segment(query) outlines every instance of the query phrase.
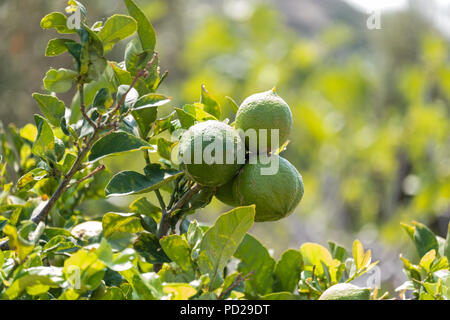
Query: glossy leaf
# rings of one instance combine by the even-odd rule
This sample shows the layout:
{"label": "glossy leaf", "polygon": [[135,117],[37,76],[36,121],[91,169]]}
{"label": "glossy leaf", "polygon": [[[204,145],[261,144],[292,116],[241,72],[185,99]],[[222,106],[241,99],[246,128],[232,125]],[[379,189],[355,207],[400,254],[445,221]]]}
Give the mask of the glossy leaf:
{"label": "glossy leaf", "polygon": [[274,289],[275,292],[279,292],[283,291],[293,293],[300,279],[300,275],[302,268],[302,257],[299,251],[290,249],[283,253],[275,268],[274,275],[275,278]]}
{"label": "glossy leaf", "polygon": [[17,230],[14,226],[8,225],[6,225],[3,229],[3,233],[8,236],[9,240],[9,246],[14,250],[15,250],[20,261],[23,262],[27,257],[33,250],[35,245],[31,242],[24,239],[19,235]]}
{"label": "glossy leaf", "polygon": [[201,271],[205,274],[209,274],[210,280],[209,290],[217,288],[223,280],[223,271],[226,265],[240,244],[246,234],[253,224],[255,212],[255,206],[250,206],[246,207],[238,207],[220,216],[213,225],[205,234],[200,244],[200,253],[198,263]]}
{"label": "glossy leaf", "polygon": [[117,174],[110,181],[106,188],[106,196],[120,196],[145,193],[155,190],[181,176],[183,173],[178,171],[162,169],[160,165],[155,164],[146,167],[146,175],[141,174],[133,171],[124,171]]}
{"label": "glossy leaf", "polygon": [[35,115],[35,120],[38,131],[38,134],[32,148],[32,153],[44,159],[48,159],[56,162],[55,147],[55,139],[53,131],[50,126],[46,119],[38,115]]}
{"label": "glossy leaf", "polygon": [[300,251],[303,259],[305,270],[311,271],[315,265],[315,270],[316,274],[320,276],[324,274],[323,265],[322,267],[322,262],[327,266],[331,265],[333,260],[331,255],[329,251],[324,247],[318,244],[314,243],[305,243],[301,246]]}
{"label": "glossy leaf", "polygon": [[49,57],[57,56],[61,54],[62,54],[68,50],[68,48],[65,43],[74,43],[74,41],[70,39],[62,39],[56,38],[58,39],[53,39],[49,40],[49,41],[46,48],[45,55]]}
{"label": "glossy leaf", "polygon": [[139,128],[140,135],[142,138],[146,138],[151,129],[152,124],[154,123],[157,117],[157,107],[169,103],[171,99],[162,95],[156,94],[150,94],[142,96],[138,99],[134,105],[133,109],[132,114]]}
{"label": "glossy leaf", "polygon": [[51,69],[47,72],[45,77],[43,81],[45,89],[49,91],[59,93],[63,93],[71,89],[74,81],[77,76],[77,72],[67,69],[61,68],[57,70],[55,69]]}
{"label": "glossy leaf", "polygon": [[55,96],[47,95],[37,93],[33,93],[33,97],[37,102],[41,111],[51,124],[55,126],[59,126],[61,119],[65,114],[65,104]]}
{"label": "glossy leaf", "polygon": [[200,103],[204,105],[204,111],[210,114],[216,118],[216,119],[220,119],[222,114],[222,110],[220,105],[211,95],[206,89],[204,85],[202,85],[201,90],[201,96]]}
{"label": "glossy leaf", "polygon": [[158,207],[154,205],[151,202],[150,203],[146,197],[141,197],[132,202],[129,207],[132,211],[132,212],[143,215],[153,218],[156,222],[159,222],[161,218],[161,208]]}
{"label": "glossy leaf", "polygon": [[130,134],[122,131],[118,131],[110,134],[102,138],[93,145],[89,158],[89,162],[95,162],[99,160],[108,156],[121,154],[135,151],[153,149],[151,145],[145,141]]}
{"label": "glossy leaf", "polygon": [[108,18],[103,27],[98,34],[100,39],[103,43],[105,52],[109,52],[117,42],[126,38],[134,34],[137,30],[137,25],[136,20],[130,17],[125,15],[116,14]]}
{"label": "glossy leaf", "polygon": [[104,275],[104,269],[105,265],[99,260],[97,255],[93,252],[82,249],[74,254],[64,262],[64,267],[63,272],[65,278],[73,288],[82,292],[89,290],[95,290],[100,285]]}
{"label": "glossy leaf", "polygon": [[152,264],[169,262],[171,261],[162,248],[156,235],[149,233],[142,233],[133,244],[134,249],[148,262]]}
{"label": "glossy leaf", "polygon": [[181,283],[167,283],[169,284],[165,284],[163,289],[164,293],[168,294],[169,295],[171,300],[187,300],[191,297],[195,295],[198,291],[190,285],[189,284]]}
{"label": "glossy leaf", "polygon": [[112,212],[104,215],[102,219],[102,226],[105,237],[109,237],[112,233],[119,232],[136,233],[144,230],[140,222],[140,218],[133,213],[112,213]]}
{"label": "glossy leaf", "polygon": [[195,117],[188,113],[182,109],[178,108],[175,108],[176,113],[183,129],[187,129],[194,125],[196,121]]}
{"label": "glossy leaf", "polygon": [[414,222],[414,226],[415,230],[413,236],[415,245],[421,259],[427,252],[433,249],[438,253],[439,247],[435,234],[425,225],[418,222]]}
{"label": "glossy leaf", "polygon": [[51,288],[59,288],[64,281],[62,268],[54,267],[33,267],[27,269],[19,274],[18,276],[8,289],[4,293],[4,297],[11,300],[20,297],[23,292],[26,292],[31,295],[39,295],[46,292]]}
{"label": "glossy leaf", "polygon": [[136,20],[138,25],[137,30],[142,48],[145,50],[154,51],[156,43],[156,34],[154,29],[150,22],[140,8],[137,7],[135,3],[131,0],[123,0],[128,10],[130,15]]}
{"label": "glossy leaf", "polygon": [[194,265],[191,259],[191,250],[187,241],[183,236],[177,235],[170,235],[161,239],[160,242],[161,246],[169,258],[180,266],[183,271],[188,272],[194,275]]}
{"label": "glossy leaf", "polygon": [[54,12],[47,15],[42,19],[40,24],[43,29],[50,29],[54,28],[55,29],[60,33],[65,34],[76,33],[76,30],[68,28],[67,23],[67,17],[63,14],[59,12]]}
{"label": "glossy leaf", "polygon": [[238,266],[238,269],[244,276],[254,272],[245,283],[245,292],[253,296],[265,295],[271,292],[274,280],[273,273],[275,266],[275,260],[270,255],[267,249],[254,237],[248,234],[247,233],[233,256],[241,260]]}

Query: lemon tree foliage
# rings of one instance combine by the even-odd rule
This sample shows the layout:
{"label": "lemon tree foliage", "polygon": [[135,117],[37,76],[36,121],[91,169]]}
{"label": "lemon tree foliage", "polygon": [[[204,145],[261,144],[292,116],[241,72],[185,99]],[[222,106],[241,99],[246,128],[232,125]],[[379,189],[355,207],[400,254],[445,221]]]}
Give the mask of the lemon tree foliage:
{"label": "lemon tree foliage", "polygon": [[[226,124],[220,103],[201,85],[200,100],[171,110],[168,106],[172,99],[157,92],[165,77],[158,64],[159,58],[155,52],[156,36],[150,21],[132,0],[123,0],[129,14],[116,14],[91,26],[87,24],[86,9],[80,2],[70,0],[66,13],[56,12],[45,15],[40,26],[61,35],[49,41],[45,53],[48,57],[68,53],[73,59],[73,69],[51,68],[42,80],[46,92],[32,94],[43,115],[34,115],[34,122],[19,129],[11,125],[7,128],[0,123],[0,297],[4,299],[48,300],[203,299],[380,299],[388,296],[375,290],[350,283],[375,268],[370,249],[366,251],[360,241],[356,240],[350,252],[331,241],[328,248],[314,243],[304,243],[299,247],[286,250],[278,260],[273,258],[269,249],[248,232],[255,222],[282,219],[300,203],[304,191],[302,176],[285,158],[283,177],[267,182],[255,173],[244,175],[250,164],[233,164],[224,176],[209,177],[222,172],[209,167],[191,171],[171,157],[179,143],[167,140],[167,134],[174,134],[182,128],[201,135],[219,129],[233,131],[234,127]],[[415,244],[420,259],[415,263],[401,256],[409,281],[397,289],[401,297],[408,291],[417,299],[448,299],[450,292],[450,235],[445,239],[436,236],[424,225],[402,225]],[[285,116],[271,124],[268,116],[262,122],[257,120],[259,98],[247,100],[242,109],[228,96],[234,111],[240,114],[239,126],[283,129],[283,143],[292,128],[292,116],[286,103],[270,91],[270,100],[262,102],[271,110],[281,107]],[[138,194],[142,195],[130,203],[128,212],[104,212],[100,219],[92,219],[82,211],[84,201]],[[212,226],[201,225],[193,216],[197,209],[207,206],[215,195],[235,208],[220,215]],[[130,153],[142,159],[146,166],[140,172],[126,170],[113,175],[103,162],[106,158]],[[245,185],[251,183],[280,184],[291,179],[293,185],[266,191],[265,201]],[[122,61],[110,61],[107,55],[119,41],[128,41]],[[67,26],[68,15],[79,9],[83,18],[74,30]],[[72,89],[76,92],[70,107],[55,95]],[[279,202],[281,213],[266,210]],[[246,145],[236,135],[235,148]],[[151,203],[149,193],[156,195],[158,203]],[[189,140],[185,135],[183,147],[190,148]],[[158,109],[165,109],[165,116],[160,116]],[[213,122],[213,129],[202,130]]]}

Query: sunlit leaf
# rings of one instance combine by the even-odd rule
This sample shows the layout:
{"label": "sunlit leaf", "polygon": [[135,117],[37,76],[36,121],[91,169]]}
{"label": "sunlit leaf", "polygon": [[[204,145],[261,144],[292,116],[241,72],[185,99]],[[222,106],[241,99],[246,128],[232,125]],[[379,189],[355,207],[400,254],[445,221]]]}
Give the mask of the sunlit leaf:
{"label": "sunlit leaf", "polygon": [[56,97],[49,95],[34,93],[33,97],[37,102],[41,111],[51,124],[55,126],[59,126],[61,119],[65,114],[65,103],[60,100]]}
{"label": "sunlit leaf", "polygon": [[112,213],[112,212],[104,215],[102,219],[102,226],[105,238],[116,232],[136,233],[144,230],[140,222],[140,218],[133,213]]}
{"label": "sunlit leaf", "polygon": [[145,141],[126,132],[120,131],[109,134],[102,138],[95,143],[92,148],[91,152],[89,156],[89,161],[94,162],[111,155],[117,155],[129,152],[133,152],[135,151],[153,149],[153,146]]}
{"label": "sunlit leaf", "polygon": [[115,175],[108,184],[106,188],[106,196],[122,196],[126,195],[146,193],[157,189],[181,176],[184,173],[174,170],[162,169],[160,165],[156,164],[151,165],[146,167],[146,175],[141,174],[133,171],[124,171]]}
{"label": "sunlit leaf", "polygon": [[137,29],[137,25],[136,21],[132,18],[128,16],[116,14],[108,18],[103,27],[98,34],[100,39],[103,43],[105,52],[110,51],[116,43],[130,36],[135,33]]}
{"label": "sunlit leaf", "polygon": [[123,0],[130,14],[138,23],[137,30],[141,44],[143,49],[146,50],[154,51],[156,43],[156,36],[155,31],[153,27],[150,22],[142,11],[142,10],[137,7],[135,3],[131,0]]}
{"label": "sunlit leaf", "polygon": [[209,274],[210,280],[210,290],[217,288],[223,280],[222,273],[228,261],[235,252],[245,235],[253,224],[255,212],[255,206],[250,206],[246,207],[240,207],[232,210],[220,216],[215,223],[205,234],[200,244],[200,252],[198,264],[202,273]]}
{"label": "sunlit leaf", "polygon": [[275,280],[274,285],[274,291],[279,292],[277,291],[293,292],[297,285],[300,279],[300,275],[302,263],[302,257],[299,251],[293,249],[289,249],[283,253],[280,259],[277,263],[274,272],[274,276]]}

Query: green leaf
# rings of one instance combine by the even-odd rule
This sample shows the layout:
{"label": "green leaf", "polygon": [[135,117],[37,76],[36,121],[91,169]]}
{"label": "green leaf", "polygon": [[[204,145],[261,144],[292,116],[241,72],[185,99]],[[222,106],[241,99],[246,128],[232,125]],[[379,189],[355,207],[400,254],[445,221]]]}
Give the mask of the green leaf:
{"label": "green leaf", "polygon": [[148,262],[152,264],[169,262],[171,261],[162,248],[158,239],[155,234],[147,233],[142,233],[137,239],[134,243],[133,247],[138,253],[141,256]]}
{"label": "green leaf", "polygon": [[353,257],[357,270],[361,269],[363,265],[362,263],[364,258],[364,251],[363,247],[361,243],[357,238],[353,243],[352,250]]}
{"label": "green leaf", "polygon": [[176,113],[183,129],[187,129],[194,125],[196,120],[195,117],[188,113],[182,109],[178,108],[175,108]]}
{"label": "green leaf", "polygon": [[154,51],[156,43],[156,34],[154,29],[152,25],[140,8],[131,0],[123,0],[128,10],[130,15],[136,20],[138,24],[137,29],[140,41],[143,49],[145,50]]}
{"label": "green leaf", "polygon": [[35,183],[41,180],[46,177],[47,177],[48,173],[46,170],[39,168],[35,168],[27,173],[18,179],[17,186],[20,189],[27,187],[27,191],[28,190],[33,187]]}
{"label": "green leaf", "polygon": [[137,30],[137,22],[132,18],[128,16],[116,14],[107,19],[103,27],[98,34],[99,38],[103,43],[105,52],[109,52],[113,47],[116,43],[134,34]]}
{"label": "green leaf", "polygon": [[89,158],[89,162],[95,162],[99,160],[108,156],[123,154],[124,153],[142,150],[153,149],[151,145],[145,141],[126,132],[118,131],[119,132],[114,132],[102,138],[95,143],[92,148]]}
{"label": "green leaf", "polygon": [[18,233],[16,228],[15,227],[10,225],[6,225],[3,229],[3,233],[8,236],[9,240],[9,244],[10,248],[15,250],[17,254],[19,259],[21,262],[25,261],[26,257],[32,252],[34,248],[34,244],[31,242],[27,240],[22,238]]}
{"label": "green leaf", "polygon": [[190,246],[193,249],[192,252],[197,248],[200,243],[202,239],[204,234],[197,221],[195,220],[190,223],[187,233],[187,239]]}
{"label": "green leaf", "polygon": [[414,242],[420,258],[421,258],[428,252],[433,249],[438,253],[439,247],[438,242],[434,233],[425,225],[418,222],[414,222],[414,229],[415,227],[413,238],[414,238]]}
{"label": "green leaf", "polygon": [[277,293],[273,293],[265,295],[261,297],[261,300],[300,300],[300,297],[289,292],[275,292]]}
{"label": "green leaf", "polygon": [[102,226],[105,237],[109,237],[112,233],[119,232],[136,233],[144,230],[140,222],[140,218],[133,213],[113,213],[111,212],[104,215],[102,219]]}
{"label": "green leaf", "polygon": [[132,248],[128,248],[116,254],[114,254],[111,246],[105,238],[102,238],[100,245],[95,252],[101,261],[110,269],[114,271],[119,272],[127,270],[134,267],[133,261],[136,259],[136,252]]}
{"label": "green leaf", "polygon": [[201,272],[205,274],[209,274],[210,280],[210,291],[218,288],[223,280],[223,271],[226,265],[235,252],[242,240],[253,224],[255,213],[255,205],[245,207],[238,207],[220,216],[215,223],[205,234],[200,244],[200,253],[198,262]]}
{"label": "green leaf", "polygon": [[100,113],[102,113],[106,112],[109,107],[113,104],[113,100],[111,96],[110,91],[108,88],[101,88],[96,94],[92,103],[92,107],[97,109]]}
{"label": "green leaf", "polygon": [[274,287],[274,291],[279,292],[283,291],[293,293],[300,279],[301,270],[302,262],[302,257],[299,251],[290,249],[283,253],[281,257],[276,266],[274,274],[275,280]]}
{"label": "green leaf", "polygon": [[128,270],[120,272],[120,273],[132,287],[135,293],[139,299],[146,300],[154,300],[161,299],[164,293],[162,287],[161,280],[157,274],[153,273],[141,274],[134,268]]}
{"label": "green leaf", "polygon": [[161,218],[161,208],[158,207],[149,202],[147,198],[145,197],[141,197],[131,203],[129,207],[130,208],[132,212],[143,215],[153,218],[156,222],[159,222]]}
{"label": "green leaf", "polygon": [[131,85],[133,78],[130,72],[121,68],[117,63],[113,62],[109,62],[111,69],[114,73],[110,73],[110,82],[114,84],[116,88],[120,86],[121,85]]}
{"label": "green leaf", "polygon": [[204,105],[200,104],[188,104],[183,107],[183,111],[184,111],[190,115],[197,121],[217,120],[218,119],[214,116],[205,111]]}
{"label": "green leaf", "polygon": [[202,85],[201,88],[201,97],[200,101],[204,106],[204,111],[214,116],[215,118],[220,119],[222,114],[222,110],[220,105],[210,94],[206,89],[204,85]]}
{"label": "green leaf", "polygon": [[[59,252],[69,252],[78,250],[78,246],[76,245],[72,239],[69,239],[64,236],[60,235],[58,235],[53,237],[47,242],[43,248],[43,257],[45,257],[54,253]],[[44,233],[48,233],[46,229]]]}
{"label": "green leaf", "polygon": [[76,29],[69,29],[67,26],[67,17],[63,14],[59,12],[54,12],[47,15],[42,19],[40,24],[43,29],[52,29],[52,28],[56,29],[59,33],[63,34],[67,34],[76,33]]}
{"label": "green leaf", "polygon": [[329,241],[328,243],[330,248],[333,259],[336,259],[342,262],[346,262],[344,261],[346,260],[348,255],[347,250],[343,247],[333,242]]}
{"label": "green leaf", "polygon": [[159,138],[157,141],[157,145],[158,153],[164,158],[168,160],[171,160],[172,158],[172,151],[173,147],[177,144],[176,142],[172,142],[168,140],[163,138]]}
{"label": "green leaf", "polygon": [[159,119],[156,120],[155,123],[153,131],[153,135],[157,135],[169,129],[173,126],[172,121],[176,113],[175,111],[163,118]]}
{"label": "green leaf", "polygon": [[165,104],[169,103],[171,99],[159,94],[149,94],[143,96],[136,101],[133,108],[132,115],[136,121],[139,131],[141,138],[146,138],[153,124],[157,118],[157,107]]}
{"label": "green leaf", "polygon": [[194,265],[191,259],[191,250],[189,245],[187,241],[183,236],[177,235],[170,235],[161,239],[160,242],[161,246],[169,258],[180,266],[183,271],[191,273],[194,277]]}
{"label": "green leaf", "polygon": [[65,278],[72,288],[76,289],[79,292],[84,292],[88,290],[94,290],[101,284],[105,271],[105,267],[104,262],[100,261],[96,253],[81,249],[74,254],[64,262],[64,266],[63,273]]}
{"label": "green leaf", "polygon": [[50,39],[48,43],[46,48],[45,55],[46,56],[50,57],[57,56],[64,53],[68,50],[68,48],[65,43],[74,43],[74,41],[70,39],[63,39],[57,38],[55,39]]}
{"label": "green leaf", "polygon": [[415,230],[414,226],[409,225],[404,223],[400,223],[401,227],[406,231],[409,236],[410,236],[411,240],[414,240],[414,230]]}
{"label": "green leaf", "polygon": [[64,281],[62,268],[54,267],[32,267],[21,272],[9,288],[4,292],[4,297],[11,300],[20,297],[21,294],[26,291],[29,295],[39,295],[46,292],[51,288],[59,288]]}
{"label": "green leaf", "polygon": [[78,74],[75,71],[67,69],[61,68],[57,70],[55,69],[50,69],[46,74],[45,78],[43,80],[44,86],[46,90],[53,92],[59,93],[63,93],[71,89],[73,82],[76,78]]}
{"label": "green leaf", "polygon": [[131,87],[131,90],[129,85],[120,85],[118,88],[116,96],[116,101],[120,101],[122,99],[123,95],[127,94],[124,101],[122,103],[120,107],[120,113],[124,113],[130,109],[131,109],[138,99],[139,95],[139,94],[136,89],[132,88]]}
{"label": "green leaf", "polygon": [[230,97],[226,96],[225,98],[229,101],[230,105],[231,105],[234,112],[234,113],[238,113],[237,112],[239,108],[239,105]]}
{"label": "green leaf", "polygon": [[423,256],[420,261],[419,266],[423,268],[427,273],[431,271],[430,270],[431,265],[435,259],[436,257],[436,251],[433,249],[432,249]]}
{"label": "green leaf", "polygon": [[197,290],[190,285],[189,284],[181,283],[169,283],[164,285],[163,291],[170,296],[170,300],[189,300],[190,297],[194,296],[197,292]]}
{"label": "green leaf", "polygon": [[165,96],[160,94],[151,93],[143,96],[139,98],[139,99],[135,104],[133,108],[134,112],[135,111],[161,106],[171,102],[171,98]]}
{"label": "green leaf", "polygon": [[234,256],[242,261],[238,264],[238,270],[245,276],[253,272],[249,279],[245,280],[245,292],[254,297],[272,292],[272,287],[274,279],[273,277],[273,273],[275,266],[275,260],[270,255],[267,249],[255,238],[247,233],[239,246]]}
{"label": "green leaf", "polygon": [[322,276],[324,273],[323,267],[321,261],[327,266],[331,265],[333,259],[329,251],[324,247],[318,244],[314,243],[305,243],[300,247],[300,252],[302,256],[305,270],[312,271],[314,265],[315,267],[315,271],[318,276]]}
{"label": "green leaf", "polygon": [[48,159],[56,162],[55,147],[55,139],[53,131],[50,126],[46,119],[39,115],[35,115],[35,120],[38,132],[36,139],[32,147],[32,153],[46,160]]}
{"label": "green leaf", "polygon": [[60,100],[56,97],[50,95],[46,95],[37,93],[33,93],[33,97],[37,102],[41,111],[51,124],[57,127],[60,125],[61,118],[63,118],[65,114],[65,103]]}
{"label": "green leaf", "polygon": [[171,170],[162,169],[159,164],[153,164],[146,167],[146,176],[133,171],[124,171],[115,175],[108,184],[106,188],[106,196],[120,196],[145,193],[158,189],[164,185],[174,180],[183,174],[182,172]]}
{"label": "green leaf", "polygon": [[[148,64],[154,55],[154,51],[143,50],[141,44],[136,40],[138,39],[134,39],[129,42],[125,50],[125,62],[126,70],[130,72],[133,76],[137,74],[138,70],[142,70],[146,68]],[[158,78],[158,57],[155,57],[152,65],[148,70],[148,76],[144,79],[139,79],[136,84],[136,88],[142,96],[152,91],[155,84]]]}

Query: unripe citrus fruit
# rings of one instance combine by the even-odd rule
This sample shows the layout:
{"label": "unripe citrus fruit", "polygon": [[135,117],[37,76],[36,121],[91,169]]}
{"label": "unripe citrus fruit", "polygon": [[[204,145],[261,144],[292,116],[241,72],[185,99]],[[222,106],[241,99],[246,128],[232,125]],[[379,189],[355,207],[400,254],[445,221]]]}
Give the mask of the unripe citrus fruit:
{"label": "unripe citrus fruit", "polygon": [[[213,120],[202,122],[191,127],[182,135],[179,145],[179,155],[182,167],[188,177],[201,185],[211,187],[223,185],[232,179],[242,164],[239,164],[238,157],[244,154],[244,147],[238,132],[228,125],[219,121]],[[222,149],[221,154],[217,150]]]}
{"label": "unripe citrus fruit", "polygon": [[366,288],[361,288],[357,286],[347,283],[340,283],[335,285],[334,285],[329,288],[323,292],[319,299],[320,300],[370,300],[370,289]]}
{"label": "unripe citrus fruit", "polygon": [[[244,100],[237,112],[235,124],[236,129],[242,129],[244,132],[250,129],[256,130],[257,142],[257,149],[260,154],[277,148],[271,142],[271,129],[277,129],[279,133],[279,139],[278,146],[282,145],[287,141],[293,125],[293,120],[291,111],[287,103],[277,95],[274,89],[272,90],[252,95]],[[260,147],[260,139],[263,137],[260,129],[265,129],[267,134],[266,148]],[[246,143],[248,148],[250,139],[246,138]]]}
{"label": "unripe citrus fruit", "polygon": [[233,191],[233,184],[235,180],[233,179],[229,181],[229,182],[222,186],[218,187],[215,194],[216,198],[220,200],[222,202],[230,206],[235,207],[239,206],[239,202],[234,198]]}
{"label": "unripe citrus fruit", "polygon": [[304,189],[302,178],[300,174],[290,162],[283,158],[277,155],[273,155],[270,161],[278,161],[279,165],[278,170],[275,174],[269,175],[263,175],[262,169],[271,167],[271,163],[263,164],[260,157],[253,165],[251,161],[243,167],[233,184],[233,197],[238,201],[239,205],[248,205],[255,204],[256,208],[255,221],[259,222],[268,221],[275,221],[287,216],[292,213],[303,197]]}

